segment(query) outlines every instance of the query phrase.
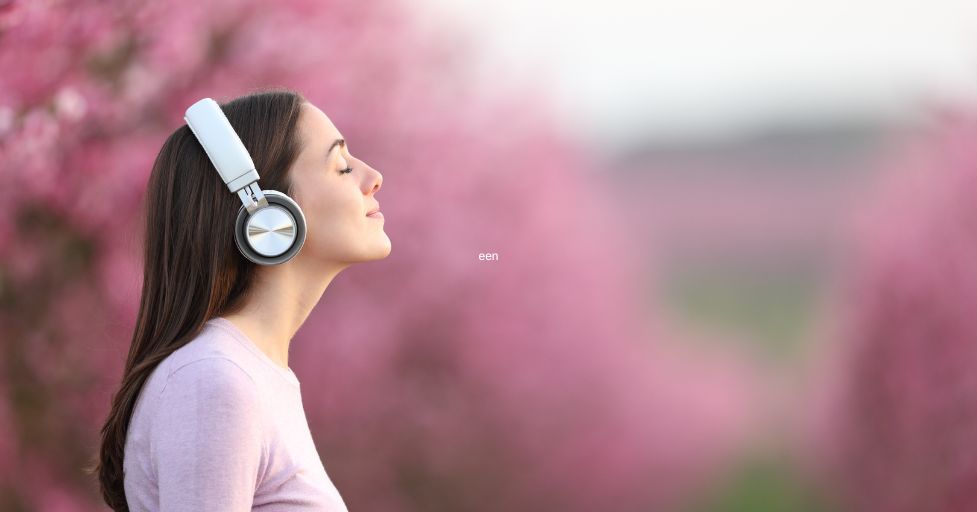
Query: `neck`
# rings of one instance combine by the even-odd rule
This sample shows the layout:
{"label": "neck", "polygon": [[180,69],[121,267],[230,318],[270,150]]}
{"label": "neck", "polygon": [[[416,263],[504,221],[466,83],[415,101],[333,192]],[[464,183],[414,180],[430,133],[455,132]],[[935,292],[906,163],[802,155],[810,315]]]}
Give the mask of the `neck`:
{"label": "neck", "polygon": [[288,263],[261,268],[255,282],[255,287],[248,301],[239,311],[222,316],[233,323],[276,363],[283,367],[288,367],[289,348],[293,336],[302,325],[333,279],[346,266],[340,265],[310,271],[296,258]]}

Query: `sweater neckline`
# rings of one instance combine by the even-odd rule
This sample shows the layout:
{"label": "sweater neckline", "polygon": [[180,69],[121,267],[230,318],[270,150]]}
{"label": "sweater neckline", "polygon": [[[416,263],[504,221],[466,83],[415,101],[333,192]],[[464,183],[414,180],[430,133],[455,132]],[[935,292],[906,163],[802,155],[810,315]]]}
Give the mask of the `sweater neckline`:
{"label": "sweater neckline", "polygon": [[296,375],[289,366],[284,367],[273,360],[266,354],[242,331],[231,321],[223,317],[217,316],[207,321],[206,323],[216,326],[231,334],[233,338],[267,365],[277,374],[296,387],[300,387],[300,383]]}

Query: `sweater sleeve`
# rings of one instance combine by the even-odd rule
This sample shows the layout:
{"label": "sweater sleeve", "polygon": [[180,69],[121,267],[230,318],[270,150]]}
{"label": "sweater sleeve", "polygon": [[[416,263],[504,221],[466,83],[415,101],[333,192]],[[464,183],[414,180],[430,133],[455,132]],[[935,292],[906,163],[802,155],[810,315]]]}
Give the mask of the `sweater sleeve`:
{"label": "sweater sleeve", "polygon": [[170,375],[160,395],[152,433],[153,451],[159,489],[159,511],[207,510],[212,511],[251,511],[263,459],[263,420],[256,385],[250,376],[234,362],[228,359],[217,357],[198,360],[180,367]]}

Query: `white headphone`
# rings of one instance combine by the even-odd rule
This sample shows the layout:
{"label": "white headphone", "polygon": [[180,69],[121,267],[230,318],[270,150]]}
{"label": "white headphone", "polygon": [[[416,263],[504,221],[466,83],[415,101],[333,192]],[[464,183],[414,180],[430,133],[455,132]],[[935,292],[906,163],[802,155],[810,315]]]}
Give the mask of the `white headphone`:
{"label": "white headphone", "polygon": [[296,255],[304,244],[306,236],[306,224],[304,214],[296,202],[283,193],[271,190],[262,191],[258,185],[259,176],[248,152],[217,102],[210,98],[203,98],[187,109],[184,118],[192,131],[230,191],[238,194],[243,204],[239,210],[234,229],[236,245],[243,256],[252,262],[263,265],[272,265],[286,262]]}

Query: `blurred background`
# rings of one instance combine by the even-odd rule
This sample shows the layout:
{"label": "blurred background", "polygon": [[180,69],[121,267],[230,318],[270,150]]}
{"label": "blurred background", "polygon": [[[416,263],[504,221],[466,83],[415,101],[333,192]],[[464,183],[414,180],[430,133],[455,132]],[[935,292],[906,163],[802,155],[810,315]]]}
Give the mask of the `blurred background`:
{"label": "blurred background", "polygon": [[140,206],[154,157],[189,105],[203,96],[223,101],[264,87],[295,88],[329,115],[357,155],[384,174],[381,200],[394,251],[384,260],[349,268],[335,279],[292,343],[290,364],[302,382],[304,405],[322,462],[352,511],[558,510],[563,511],[952,511],[977,509],[977,201],[977,4],[960,0],[736,0],[626,2],[330,0],[100,1],[0,0],[0,346],[0,511],[104,510],[96,480],[81,470],[97,452],[99,430],[118,385],[135,319],[141,283]]}

